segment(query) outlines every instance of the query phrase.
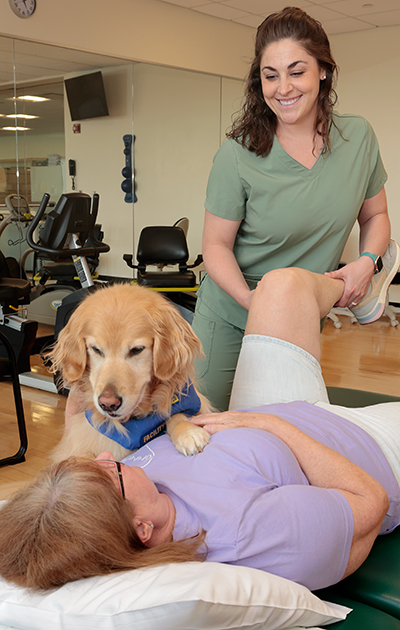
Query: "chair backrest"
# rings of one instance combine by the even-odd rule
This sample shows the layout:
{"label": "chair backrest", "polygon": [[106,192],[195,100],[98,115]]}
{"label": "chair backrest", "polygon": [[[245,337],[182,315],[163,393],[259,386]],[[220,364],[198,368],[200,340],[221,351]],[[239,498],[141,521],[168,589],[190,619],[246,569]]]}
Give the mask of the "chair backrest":
{"label": "chair backrest", "polygon": [[189,257],[188,248],[185,235],[181,228],[176,226],[148,226],[143,229],[140,235],[137,251],[137,260],[140,267],[148,265],[157,265],[161,264],[165,265],[178,264],[182,267],[186,268],[186,264]]}
{"label": "chair backrest", "polygon": [[[137,277],[137,284],[168,289],[174,288],[191,289],[196,286],[196,276],[191,269],[202,263],[202,257],[198,256],[194,264],[188,265],[189,253],[185,233],[180,226],[149,226],[144,228],[140,234],[136,256],[138,264],[133,264],[133,255],[124,253],[123,258],[129,267],[138,270]],[[179,270],[164,270],[164,266],[179,265]],[[158,271],[147,271],[147,265],[153,265],[158,267]]]}
{"label": "chair backrest", "polygon": [[174,223],[174,227],[180,227],[183,231],[186,237],[187,237],[189,226],[189,219],[186,217],[182,217]]}
{"label": "chair backrest", "polygon": [[3,253],[0,250],[0,278],[11,278],[12,276],[6,259]]}
{"label": "chair backrest", "polygon": [[94,220],[91,211],[91,197],[83,193],[62,194],[54,210],[48,213],[43,228],[40,232],[40,244],[50,249],[62,249],[69,234],[79,234],[79,240],[83,246],[94,224]]}
{"label": "chair backrest", "polygon": [[[31,291],[31,284],[26,278],[22,278],[18,275],[20,270],[18,263],[12,259],[7,260],[0,250],[0,322],[3,318],[4,313],[12,312],[11,305],[16,307],[29,302],[29,298],[28,297]],[[9,263],[15,262],[17,269],[13,270]],[[20,304],[17,303],[21,300]]]}

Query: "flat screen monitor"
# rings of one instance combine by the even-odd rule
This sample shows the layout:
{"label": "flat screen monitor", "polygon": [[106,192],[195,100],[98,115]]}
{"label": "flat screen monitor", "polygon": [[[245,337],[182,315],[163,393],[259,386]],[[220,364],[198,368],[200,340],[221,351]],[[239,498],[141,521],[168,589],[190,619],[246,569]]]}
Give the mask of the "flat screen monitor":
{"label": "flat screen monitor", "polygon": [[64,82],[72,121],[81,120],[109,115],[102,74],[99,70],[97,72],[67,79]]}

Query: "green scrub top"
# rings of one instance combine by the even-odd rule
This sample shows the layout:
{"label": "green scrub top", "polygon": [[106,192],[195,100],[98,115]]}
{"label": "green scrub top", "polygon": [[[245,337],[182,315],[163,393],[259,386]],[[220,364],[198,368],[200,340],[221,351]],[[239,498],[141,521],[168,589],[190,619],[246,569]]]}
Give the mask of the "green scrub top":
{"label": "green scrub top", "polygon": [[[374,131],[368,122],[359,116],[334,114],[334,124],[330,130],[331,152],[320,155],[311,169],[306,168],[285,152],[276,137],[268,157],[257,156],[231,139],[226,140],[216,153],[209,179],[205,206],[208,211],[223,218],[242,221],[234,245],[234,254],[249,286],[252,290],[264,274],[273,269],[294,266],[321,273],[336,269],[348,237],[365,199],[375,196],[385,184],[387,177],[380,155],[378,143]],[[199,290],[199,300],[215,313],[234,326],[244,329],[248,312],[214,283],[206,273]]]}

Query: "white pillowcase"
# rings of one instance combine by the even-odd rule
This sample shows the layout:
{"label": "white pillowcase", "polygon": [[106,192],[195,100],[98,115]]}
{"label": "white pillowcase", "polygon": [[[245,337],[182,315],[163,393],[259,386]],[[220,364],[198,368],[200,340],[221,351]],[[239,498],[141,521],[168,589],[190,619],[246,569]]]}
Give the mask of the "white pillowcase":
{"label": "white pillowcase", "polygon": [[181,564],[172,564],[125,572],[73,582],[45,594],[33,593],[0,580],[0,624],[24,630],[42,630],[47,627],[56,630],[180,630],[262,629],[275,630],[299,626],[310,627],[329,624],[345,619],[350,609],[336,604],[327,604],[315,596],[306,588],[288,580],[254,569],[208,562],[204,563],[190,562]]}

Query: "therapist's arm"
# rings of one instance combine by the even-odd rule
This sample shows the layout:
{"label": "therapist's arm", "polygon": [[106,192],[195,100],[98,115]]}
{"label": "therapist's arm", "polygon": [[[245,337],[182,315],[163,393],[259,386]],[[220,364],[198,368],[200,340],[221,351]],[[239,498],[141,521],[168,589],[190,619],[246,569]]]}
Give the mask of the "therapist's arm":
{"label": "therapist's arm", "polygon": [[235,301],[248,310],[250,306],[252,294],[245,280],[234,255],[233,248],[237,232],[242,221],[224,219],[213,214],[206,210],[205,215],[202,250],[203,259],[206,270],[208,274],[216,284],[232,297]]}
{"label": "therapist's arm", "polygon": [[[383,188],[373,197],[365,200],[358,214],[358,221],[360,228],[360,242],[359,247],[360,253],[367,252],[382,256],[388,247],[390,236],[390,226],[385,189]],[[358,304],[367,293],[371,279],[374,273],[374,264],[371,258],[363,256],[339,269],[325,274],[333,278],[342,279],[345,283],[344,291],[336,306],[345,307],[351,307],[353,303]]]}
{"label": "therapist's arm", "polygon": [[389,507],[389,502],[386,491],[372,476],[340,454],[315,440],[283,419],[273,415],[251,412],[228,411],[224,413],[208,414],[193,418],[194,422],[204,427],[209,433],[213,434],[225,429],[244,427],[261,429],[269,432],[281,439],[292,451],[311,485],[319,487],[337,490],[346,498],[352,510],[354,521],[354,530],[351,550],[348,563],[344,577],[354,572],[366,558],[379,531],[385,515]]}

